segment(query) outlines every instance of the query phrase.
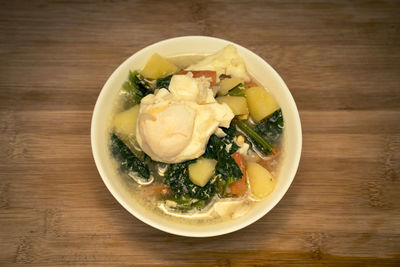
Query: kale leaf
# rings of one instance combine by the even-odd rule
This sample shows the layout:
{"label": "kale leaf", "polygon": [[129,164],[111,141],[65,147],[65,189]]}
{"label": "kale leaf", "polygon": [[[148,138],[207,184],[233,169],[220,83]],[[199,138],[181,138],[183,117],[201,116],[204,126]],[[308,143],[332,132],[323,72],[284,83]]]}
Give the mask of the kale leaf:
{"label": "kale leaf", "polygon": [[215,186],[211,180],[203,187],[198,186],[191,182],[188,171],[188,165],[194,162],[194,160],[190,160],[182,163],[172,164],[169,166],[166,172],[165,177],[167,185],[169,186],[174,195],[176,199],[180,199],[182,200],[186,199],[207,200],[211,199],[215,194]]}
{"label": "kale leaf", "polygon": [[234,153],[238,150],[239,146],[234,142],[234,138],[237,134],[237,130],[235,125],[232,123],[231,123],[229,128],[222,128],[225,133],[227,134],[226,136],[222,138],[222,142],[225,144],[225,149],[229,154],[233,154]]}
{"label": "kale leaf", "polygon": [[233,139],[236,133],[236,126],[232,125],[228,129],[223,130],[227,134],[224,138],[219,138],[215,135],[211,136],[207,145],[205,155],[204,153],[203,157],[215,159],[218,161],[215,168],[216,182],[218,194],[222,197],[225,196],[225,191],[227,186],[232,183],[241,178],[243,174],[235,161],[231,156],[238,148],[236,144]]}
{"label": "kale leaf", "polygon": [[198,186],[191,182],[189,177],[188,166],[196,161],[194,160],[169,165],[165,175],[165,179],[166,183],[170,188],[175,198],[169,199],[176,203],[176,208],[182,210],[186,210],[194,208],[203,208],[217,192],[222,197],[226,196],[225,192],[227,185],[241,178],[243,175],[239,167],[231,156],[238,148],[238,147],[234,141],[234,138],[237,132],[235,125],[231,124],[229,128],[222,129],[226,134],[226,136],[222,138],[212,135],[209,140],[203,157],[207,158],[216,159],[217,163],[215,169],[215,178],[213,178],[203,187]]}
{"label": "kale leaf", "polygon": [[127,81],[123,84],[122,88],[127,94],[129,98],[132,102],[134,104],[139,104],[142,98],[145,96],[154,92],[150,85],[145,79],[145,78],[136,71],[132,72],[130,70],[128,81]]}
{"label": "kale leaf", "polygon": [[234,153],[239,149],[238,145],[234,142],[234,138],[237,132],[236,127],[232,122],[229,128],[222,128],[226,135],[225,137],[221,138],[218,137],[214,134],[211,136],[207,145],[205,154],[202,156],[204,157],[218,160],[218,152],[224,150],[230,155]]}
{"label": "kale leaf", "polygon": [[150,174],[149,167],[134,154],[125,143],[114,134],[111,134],[111,150],[115,158],[119,160],[121,164],[122,169],[128,172],[132,172],[137,175],[147,180],[150,178]]}
{"label": "kale leaf", "polygon": [[156,84],[156,88],[154,89],[160,89],[162,88],[169,89],[169,85],[172,77],[174,75],[170,75],[162,78],[157,79]]}
{"label": "kale leaf", "polygon": [[203,157],[213,159],[218,159],[218,152],[225,149],[225,145],[220,138],[218,138],[214,133],[210,138],[206,147],[206,150],[204,154],[203,153]]}
{"label": "kale leaf", "polygon": [[259,134],[263,135],[263,137],[267,140],[272,143],[277,143],[277,141],[279,141],[280,136],[282,133],[284,126],[284,122],[282,113],[281,109],[276,110],[272,115],[267,118],[264,119],[256,125],[256,129]]}
{"label": "kale leaf", "polygon": [[251,141],[254,146],[261,152],[265,155],[267,155],[271,153],[274,149],[273,145],[272,145],[262,136],[263,135],[258,133],[248,121],[242,120],[236,120],[235,118],[234,122],[238,127]]}

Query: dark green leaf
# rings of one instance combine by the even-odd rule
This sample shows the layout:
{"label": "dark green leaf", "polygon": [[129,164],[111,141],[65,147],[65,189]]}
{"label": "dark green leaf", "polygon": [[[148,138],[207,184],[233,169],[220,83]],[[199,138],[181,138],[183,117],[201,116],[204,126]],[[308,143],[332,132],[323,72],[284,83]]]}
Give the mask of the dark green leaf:
{"label": "dark green leaf", "polygon": [[228,95],[235,96],[245,96],[245,89],[246,89],[244,85],[241,83],[237,85],[233,88],[229,90]]}
{"label": "dark green leaf", "polygon": [[284,126],[284,122],[281,109],[279,109],[273,113],[270,117],[266,118],[258,123],[256,127],[257,132],[261,134],[266,139],[270,142],[272,143],[276,143],[278,142],[283,130]]}
{"label": "dark green leaf", "polygon": [[173,75],[168,75],[170,76],[165,76],[167,77],[157,79],[156,85],[156,89],[160,89],[162,88],[169,89],[169,86],[171,79]]}
{"label": "dark green leaf", "polygon": [[134,72],[130,72],[129,75],[128,81],[123,84],[122,89],[123,90],[127,93],[129,99],[135,104],[139,104],[142,98],[147,95],[154,92],[149,83],[136,71]]}
{"label": "dark green leaf", "polygon": [[194,209],[199,209],[199,210],[203,208],[209,203],[211,199],[205,200],[193,199],[188,196],[183,196],[179,198],[172,197],[168,197],[164,200],[169,200],[175,202],[177,205],[169,208],[185,212]]}
{"label": "dark green leaf", "polygon": [[209,158],[216,159],[217,161],[215,172],[217,184],[217,188],[218,194],[224,198],[227,185],[241,178],[243,174],[233,158],[230,156],[239,148],[233,140],[236,134],[236,125],[231,124],[229,128],[223,130],[227,135],[221,139],[215,135],[211,136],[207,145],[205,154],[202,156]]}
{"label": "dark green leaf", "polygon": [[115,134],[111,134],[111,150],[115,158],[120,161],[122,169],[129,172],[132,172],[144,179],[148,180],[150,177],[150,172],[148,166],[142,161],[126,146],[122,140],[118,138]]}
{"label": "dark green leaf", "polygon": [[167,184],[170,188],[174,195],[176,199],[180,199],[186,196],[190,197],[192,199],[207,200],[215,195],[215,187],[212,180],[211,180],[203,187],[198,186],[191,182],[189,178],[188,169],[188,164],[195,162],[192,160],[181,163],[171,164],[168,168],[165,175],[165,179]]}
{"label": "dark green leaf", "polygon": [[273,151],[274,147],[255,130],[247,121],[241,120],[236,120],[235,122],[237,125],[243,132],[251,141],[254,146],[264,154],[267,155]]}

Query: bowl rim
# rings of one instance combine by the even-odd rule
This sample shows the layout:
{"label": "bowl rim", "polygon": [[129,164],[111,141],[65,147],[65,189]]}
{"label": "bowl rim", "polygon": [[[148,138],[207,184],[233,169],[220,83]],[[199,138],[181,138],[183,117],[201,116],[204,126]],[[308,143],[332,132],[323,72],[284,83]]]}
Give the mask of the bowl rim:
{"label": "bowl rim", "polygon": [[[91,141],[92,153],[96,167],[106,187],[117,201],[121,205],[130,213],[143,222],[153,227],[165,232],[176,235],[190,237],[209,237],[222,235],[237,231],[252,224],[267,214],[281,200],[288,190],[293,181],[299,166],[302,148],[302,131],[299,113],[295,102],[286,84],[274,68],[262,58],[250,50],[236,43],[220,38],[206,36],[194,35],[192,36],[183,36],[166,39],[151,44],[137,51],[123,61],[112,73],[104,84],[96,101],[92,115],[91,126]],[[234,46],[239,47],[249,53],[269,69],[273,74],[280,84],[285,90],[286,97],[290,106],[294,108],[293,127],[296,131],[296,141],[299,148],[295,151],[293,168],[290,171],[286,185],[280,192],[278,196],[271,201],[268,207],[262,212],[260,212],[255,216],[248,219],[245,224],[236,224],[228,229],[220,229],[213,232],[192,232],[178,229],[166,226],[148,218],[144,215],[131,208],[129,204],[120,197],[119,194],[108,179],[105,171],[101,163],[99,149],[97,146],[99,136],[95,134],[96,125],[99,120],[100,107],[106,96],[106,88],[109,88],[116,76],[120,71],[132,58],[141,53],[168,42],[180,41],[187,39],[207,39],[234,45]]]}

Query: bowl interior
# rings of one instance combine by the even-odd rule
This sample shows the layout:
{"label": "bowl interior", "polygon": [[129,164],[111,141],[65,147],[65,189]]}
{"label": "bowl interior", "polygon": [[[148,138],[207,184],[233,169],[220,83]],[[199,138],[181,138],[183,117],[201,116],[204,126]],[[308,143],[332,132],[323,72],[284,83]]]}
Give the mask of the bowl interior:
{"label": "bowl interior", "polygon": [[[278,203],[289,187],[296,173],[300,158],[302,142],[300,119],[295,103],[287,87],[281,78],[272,67],[256,54],[241,46],[225,40],[210,37],[196,36],[189,36],[165,40],[146,47],[133,55],[120,65],[109,78],[103,88],[96,103],[92,119],[91,134],[92,150],[96,165],[103,180],[109,190],[121,205],[140,220],[163,231],[179,235],[200,237],[221,235],[240,229],[252,223],[262,217]],[[134,201],[123,183],[116,177],[117,173],[115,167],[109,159],[109,154],[107,144],[107,121],[112,110],[113,104],[118,96],[121,86],[128,77],[129,70],[141,69],[151,55],[155,52],[167,57],[179,55],[210,54],[222,48],[228,44],[234,44],[245,61],[248,72],[272,94],[279,104],[283,113],[285,124],[283,143],[283,155],[278,172],[276,188],[272,194],[244,216],[237,219],[214,224],[192,225],[173,221],[149,211],[144,207]]]}

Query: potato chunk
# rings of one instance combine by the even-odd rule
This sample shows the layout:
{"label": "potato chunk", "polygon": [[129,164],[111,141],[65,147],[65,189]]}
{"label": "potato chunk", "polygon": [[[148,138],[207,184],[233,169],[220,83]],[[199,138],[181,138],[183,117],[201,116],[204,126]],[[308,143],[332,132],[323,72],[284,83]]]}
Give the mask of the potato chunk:
{"label": "potato chunk", "polygon": [[246,98],[245,97],[237,96],[220,96],[222,97],[217,97],[216,100],[220,103],[226,103],[230,108],[235,115],[244,115],[249,114],[249,110],[247,104]]}
{"label": "potato chunk", "polygon": [[144,77],[151,79],[156,79],[167,76],[171,74],[176,73],[179,69],[178,67],[171,62],[165,58],[156,53],[152,55],[152,56],[147,62],[141,73]]}
{"label": "potato chunk", "polygon": [[246,96],[249,109],[250,115],[254,120],[256,122],[258,122],[270,115],[280,107],[278,105],[272,96],[263,88],[259,87],[252,87],[246,90]]}
{"label": "potato chunk", "polygon": [[195,162],[193,163],[188,166],[190,180],[195,184],[201,187],[205,186],[212,176],[213,176],[215,168],[217,161],[212,159],[200,158]]}
{"label": "potato chunk", "polygon": [[230,90],[236,86],[241,83],[244,84],[244,80],[241,78],[236,77],[234,78],[229,78],[225,79],[220,82],[220,87],[217,93],[219,96],[226,95],[229,91]]}
{"label": "potato chunk", "polygon": [[115,132],[121,136],[121,138],[127,138],[127,139],[131,136],[135,137],[136,135],[136,127],[139,111],[140,105],[136,105],[131,108],[120,113],[115,116],[113,122]]}
{"label": "potato chunk", "polygon": [[246,167],[250,185],[251,193],[258,198],[264,198],[273,192],[276,184],[276,179],[272,176],[270,172],[259,164],[254,162],[249,162]]}

